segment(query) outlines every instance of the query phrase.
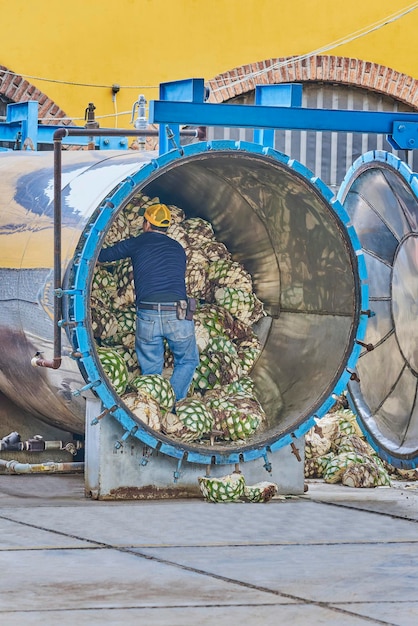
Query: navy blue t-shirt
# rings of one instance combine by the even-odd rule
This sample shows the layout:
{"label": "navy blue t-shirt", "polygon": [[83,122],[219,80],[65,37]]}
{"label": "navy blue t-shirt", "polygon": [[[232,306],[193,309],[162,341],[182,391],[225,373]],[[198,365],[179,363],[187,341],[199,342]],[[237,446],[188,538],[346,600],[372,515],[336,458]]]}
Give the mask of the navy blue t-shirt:
{"label": "navy blue t-shirt", "polygon": [[137,304],[141,302],[173,302],[186,299],[185,273],[186,269],[186,256],[183,246],[163,232],[144,232],[139,236],[121,241],[110,247],[101,250],[98,258],[99,262],[113,261],[125,258],[131,258],[133,266],[134,280]]}

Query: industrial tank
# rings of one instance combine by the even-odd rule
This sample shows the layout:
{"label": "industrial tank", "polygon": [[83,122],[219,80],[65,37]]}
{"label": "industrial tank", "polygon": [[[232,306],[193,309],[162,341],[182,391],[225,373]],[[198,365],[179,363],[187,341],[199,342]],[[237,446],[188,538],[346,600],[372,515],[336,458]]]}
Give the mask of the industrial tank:
{"label": "industrial tank", "polygon": [[418,464],[418,393],[417,324],[418,280],[418,190],[417,175],[398,157],[383,151],[371,151],[358,158],[348,172],[339,190],[338,197],[349,215],[361,242],[368,277],[370,318],[356,370],[356,378],[350,380],[348,388],[353,408],[358,416],[366,437],[382,458],[397,467],[412,468]]}
{"label": "industrial tank", "polygon": [[[62,290],[63,314],[61,323],[63,363],[57,370],[31,366],[31,359],[40,353],[46,359],[52,355],[54,282],[53,269],[53,195],[54,167],[51,153],[8,153],[0,155],[1,182],[0,245],[1,298],[0,305],[0,390],[16,403],[51,424],[78,434],[84,431],[85,397],[92,393],[100,398],[104,413],[109,413],[122,425],[127,436],[133,436],[162,453],[191,462],[219,464],[251,460],[289,444],[314,425],[314,418],[325,414],[353,377],[369,318],[367,277],[361,246],[347,213],[326,185],[299,163],[272,149],[257,144],[225,141],[195,143],[159,156],[148,152],[62,151]],[[253,327],[263,349],[250,374],[268,420],[261,431],[242,442],[180,442],[154,430],[129,410],[110,383],[100,363],[91,327],[91,287],[97,259],[105,237],[121,210],[140,193],[182,208],[188,217],[199,217],[212,223],[216,236],[252,276],[255,292],[264,307],[265,314]]]}

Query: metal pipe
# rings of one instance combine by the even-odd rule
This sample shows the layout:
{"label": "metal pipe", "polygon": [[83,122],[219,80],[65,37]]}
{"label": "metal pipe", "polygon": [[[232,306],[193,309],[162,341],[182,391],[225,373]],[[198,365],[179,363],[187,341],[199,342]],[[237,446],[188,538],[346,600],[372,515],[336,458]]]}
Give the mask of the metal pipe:
{"label": "metal pipe", "polygon": [[42,473],[57,473],[84,472],[84,462],[64,463],[49,462],[38,464],[26,464],[20,463],[14,460],[8,461],[0,459],[0,467],[4,467],[8,473],[15,474]]}
{"label": "metal pipe", "polygon": [[61,137],[57,137],[59,131],[54,132],[54,314],[53,318],[54,324],[54,353],[52,361],[41,357],[35,357],[31,360],[32,366],[46,367],[56,370],[61,366],[62,360],[61,349],[62,351],[61,331],[59,324],[62,317],[62,297],[60,296],[61,282],[61,217],[62,213],[61,208],[61,179],[62,165],[61,150],[62,144]]}
{"label": "metal pipe", "polygon": [[[60,128],[53,134],[54,145],[54,268],[54,353],[52,359],[45,359],[35,354],[30,363],[35,367],[44,367],[56,370],[60,368],[62,361],[62,352],[61,329],[59,324],[62,320],[61,251],[61,218],[62,214],[61,199],[62,159],[61,152],[63,139],[68,136],[156,136],[160,132],[155,129],[146,130],[116,129],[105,129],[93,128],[85,129],[77,128]],[[186,130],[180,131],[180,135],[196,137],[200,140],[205,138],[206,130],[203,126],[195,130]]]}
{"label": "metal pipe", "polygon": [[[148,136],[153,137],[159,135],[159,130],[155,129],[137,130],[139,129],[116,129],[102,128],[88,129],[76,127],[69,127],[64,128],[60,128],[54,132],[53,138],[60,141],[68,136],[129,136]],[[206,131],[205,127],[200,126],[195,129],[184,129],[179,131],[181,136],[186,136],[198,138],[200,140],[204,140],[206,136]]]}

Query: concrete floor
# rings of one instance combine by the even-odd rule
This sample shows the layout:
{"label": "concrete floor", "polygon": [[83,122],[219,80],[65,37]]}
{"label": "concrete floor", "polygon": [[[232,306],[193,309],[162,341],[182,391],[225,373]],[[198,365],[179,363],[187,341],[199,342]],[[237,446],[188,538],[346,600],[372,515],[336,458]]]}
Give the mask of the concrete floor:
{"label": "concrete floor", "polygon": [[83,475],[1,475],[0,485],[0,623],[5,626],[110,624],[167,626],[300,625],[307,626],[323,624],[339,626],[377,624],[412,626],[418,625],[418,484],[394,483],[393,488],[357,489],[311,481],[306,495],[275,499],[265,504],[209,504],[200,499],[147,501],[94,501],[85,498]]}

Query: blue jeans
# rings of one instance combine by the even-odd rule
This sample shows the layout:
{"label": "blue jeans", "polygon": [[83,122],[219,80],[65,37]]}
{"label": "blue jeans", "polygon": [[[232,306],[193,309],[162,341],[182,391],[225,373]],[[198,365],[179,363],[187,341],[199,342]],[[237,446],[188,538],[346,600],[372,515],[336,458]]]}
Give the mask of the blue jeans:
{"label": "blue jeans", "polygon": [[166,339],[174,358],[174,369],[170,381],[175,393],[176,402],[186,397],[189,388],[196,368],[199,363],[199,353],[195,337],[194,324],[193,320],[178,320],[175,311],[158,311],[142,309],[137,309],[137,316],[135,348],[142,374],[162,374],[164,363],[164,338]]}

